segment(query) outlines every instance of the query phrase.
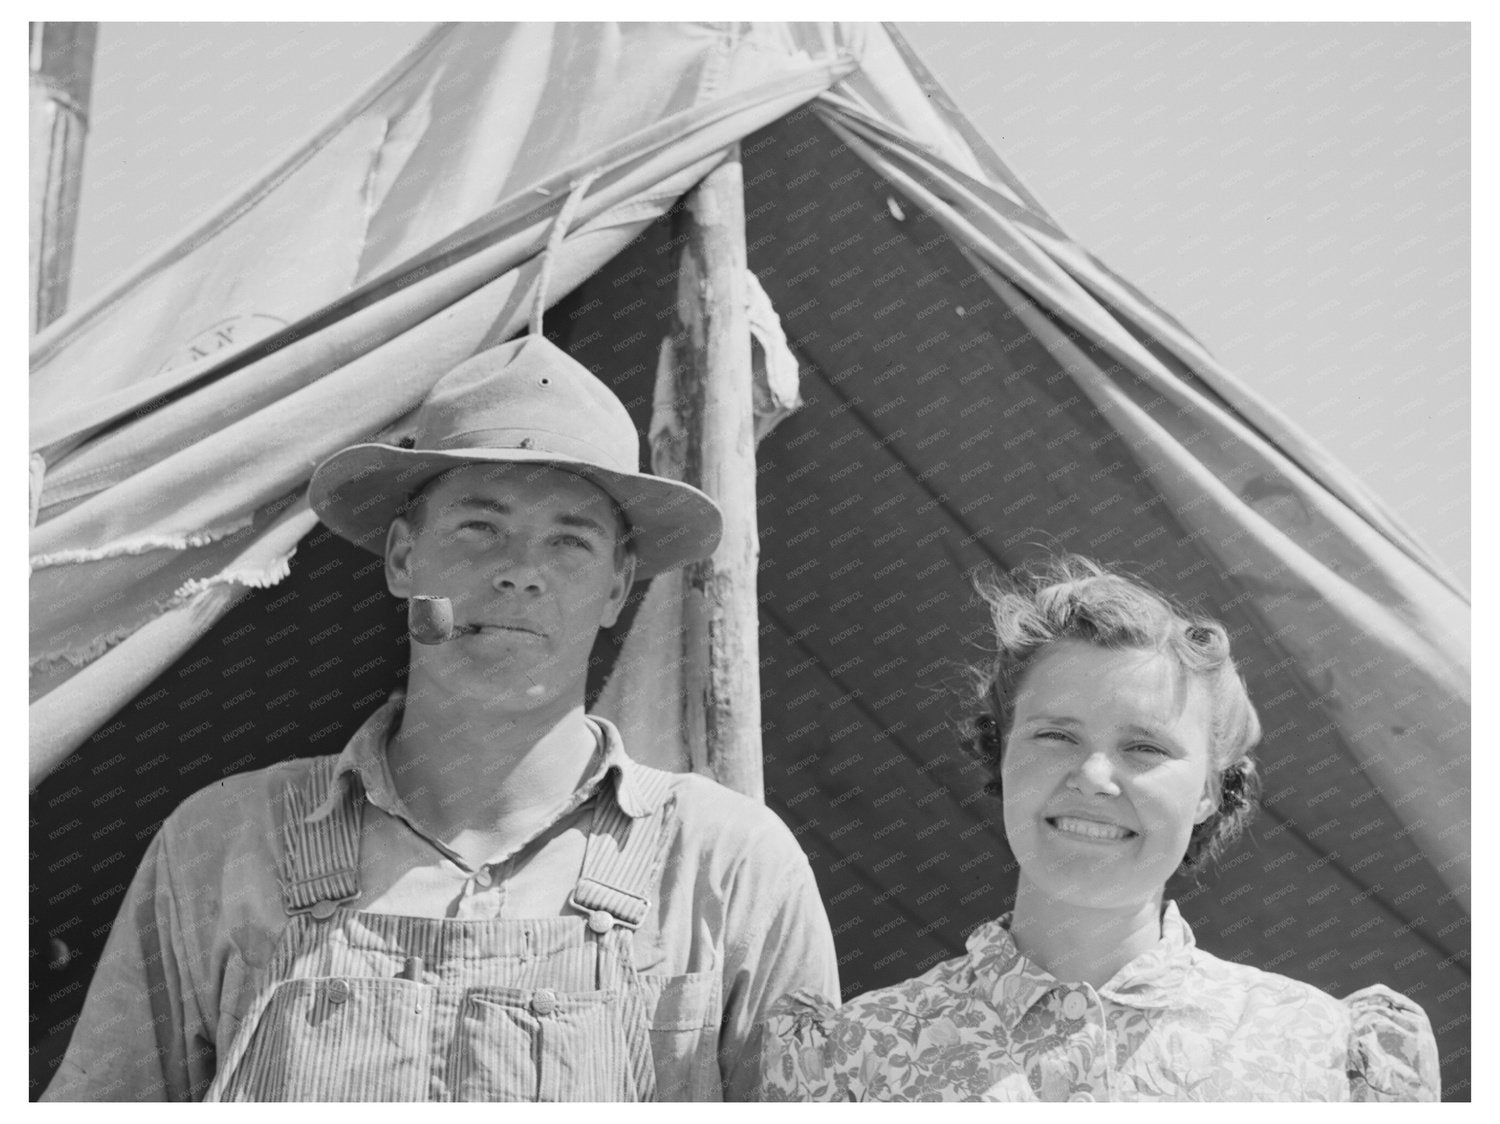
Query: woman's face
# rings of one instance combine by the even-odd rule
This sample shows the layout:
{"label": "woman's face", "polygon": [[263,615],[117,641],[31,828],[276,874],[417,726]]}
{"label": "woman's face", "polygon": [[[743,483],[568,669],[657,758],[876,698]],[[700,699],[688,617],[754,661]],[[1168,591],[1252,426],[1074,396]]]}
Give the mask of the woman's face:
{"label": "woman's face", "polygon": [[1112,650],[1070,639],[1047,646],[1021,678],[1002,764],[1005,830],[1025,882],[1053,899],[1088,908],[1123,909],[1155,899],[1183,857],[1193,826],[1211,814],[1216,804],[1210,797],[1209,700],[1204,685],[1165,656],[1150,651]]}

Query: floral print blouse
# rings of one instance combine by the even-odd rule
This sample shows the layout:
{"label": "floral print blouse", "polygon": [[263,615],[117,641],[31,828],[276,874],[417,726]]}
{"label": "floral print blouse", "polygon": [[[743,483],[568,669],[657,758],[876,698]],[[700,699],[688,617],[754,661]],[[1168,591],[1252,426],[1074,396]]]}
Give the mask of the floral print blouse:
{"label": "floral print blouse", "polygon": [[790,995],[773,1009],[765,1038],[764,1099],[800,1101],[1437,1100],[1439,1086],[1436,1043],[1422,1008],[1382,985],[1362,989],[1341,1002],[1310,985],[1217,958],[1199,949],[1174,903],[1167,903],[1159,945],[1130,962],[1102,987],[1060,982],[1020,953],[1009,935],[1009,915],[981,925],[967,941],[967,955],[939,964],[922,976],[859,997],[839,1009],[813,996]]}

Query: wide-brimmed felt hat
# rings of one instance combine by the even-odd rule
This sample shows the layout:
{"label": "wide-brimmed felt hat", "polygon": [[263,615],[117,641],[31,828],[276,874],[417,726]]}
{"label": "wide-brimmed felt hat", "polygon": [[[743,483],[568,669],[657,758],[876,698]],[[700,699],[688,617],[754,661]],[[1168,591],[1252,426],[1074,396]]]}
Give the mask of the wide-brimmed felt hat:
{"label": "wide-brimmed felt hat", "polygon": [[367,442],[342,449],[317,466],[309,486],[309,504],[332,530],[360,547],[383,555],[388,526],[423,486],[442,473],[470,464],[528,464],[556,467],[589,481],[614,499],[629,526],[631,547],[637,559],[637,579],[711,555],[722,533],[722,513],[710,498],[692,486],[639,471],[640,437],[627,411],[615,394],[587,369],[543,337],[528,335],[473,355],[434,384],[416,415],[413,448]]}

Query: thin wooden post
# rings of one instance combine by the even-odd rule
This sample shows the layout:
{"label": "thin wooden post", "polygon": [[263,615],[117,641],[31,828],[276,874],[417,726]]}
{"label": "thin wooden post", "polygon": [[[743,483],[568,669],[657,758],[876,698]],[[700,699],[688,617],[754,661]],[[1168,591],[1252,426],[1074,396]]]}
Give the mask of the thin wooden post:
{"label": "thin wooden post", "polygon": [[87,132],[97,23],[33,22],[30,26],[30,325],[34,333],[62,315],[67,302],[81,184],[85,137]]}
{"label": "thin wooden post", "polygon": [[712,558],[688,567],[684,576],[684,729],[703,732],[706,759],[700,767],[720,783],[756,799],[763,799],[756,574],[758,545],[751,344],[745,286],[746,253],[742,170],[738,145],[730,155],[689,194],[677,228],[684,244],[680,253],[676,325],[680,415],[684,436],[683,479],[702,489],[723,508],[725,523],[723,539]]}

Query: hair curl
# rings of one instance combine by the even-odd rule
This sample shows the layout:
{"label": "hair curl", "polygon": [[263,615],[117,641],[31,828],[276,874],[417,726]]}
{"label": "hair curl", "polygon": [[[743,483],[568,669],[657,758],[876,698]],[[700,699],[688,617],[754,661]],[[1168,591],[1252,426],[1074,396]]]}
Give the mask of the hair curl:
{"label": "hair curl", "polygon": [[972,669],[983,713],[966,723],[960,738],[991,774],[984,791],[1001,796],[1001,757],[1014,720],[1015,697],[1024,676],[1044,648],[1060,640],[1081,640],[1107,649],[1154,651],[1166,656],[1207,688],[1210,712],[1210,760],[1220,795],[1218,808],[1193,829],[1179,872],[1197,871],[1219,856],[1250,822],[1258,801],[1261,781],[1250,753],[1261,737],[1261,724],[1230,654],[1229,634],[1219,622],[1189,613],[1145,583],[1075,554],[1046,557],[1005,574],[981,577],[975,588],[990,609],[997,651],[991,663]]}

